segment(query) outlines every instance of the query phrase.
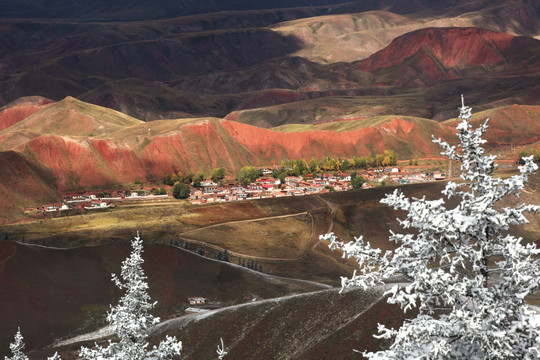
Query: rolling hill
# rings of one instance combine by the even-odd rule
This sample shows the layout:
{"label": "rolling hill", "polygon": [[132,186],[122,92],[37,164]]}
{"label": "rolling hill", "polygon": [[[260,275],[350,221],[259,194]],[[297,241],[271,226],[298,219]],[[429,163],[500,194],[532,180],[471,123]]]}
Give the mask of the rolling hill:
{"label": "rolling hill", "polygon": [[[285,159],[363,156],[392,149],[403,159],[417,157],[438,157],[439,149],[431,141],[431,135],[452,140],[455,125],[452,121],[440,123],[427,119],[397,116],[371,117],[350,115],[346,117],[330,116],[330,122],[308,125],[283,126],[273,129],[266,129],[230,120],[210,118],[167,120],[143,122],[113,110],[85,103],[73,98],[67,98],[61,101],[49,104],[14,124],[0,132],[0,159],[6,166],[2,176],[10,180],[3,183],[9,194],[1,206],[3,214],[21,214],[23,208],[47,199],[54,200],[57,192],[118,184],[132,183],[137,180],[158,179],[171,172],[208,171],[215,167],[224,167],[228,173],[235,174],[244,165],[266,166]],[[540,112],[537,106],[516,106],[500,108],[477,114],[476,118],[492,117],[491,127],[487,135],[491,148],[529,145],[538,141],[540,132]],[[9,110],[25,109],[27,105],[23,103],[8,106]],[[15,168],[6,164],[15,158],[19,159]]]}

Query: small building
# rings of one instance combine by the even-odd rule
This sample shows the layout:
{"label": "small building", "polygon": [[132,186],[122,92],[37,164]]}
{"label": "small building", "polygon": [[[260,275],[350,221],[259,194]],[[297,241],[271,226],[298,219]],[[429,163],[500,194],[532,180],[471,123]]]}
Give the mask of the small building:
{"label": "small building", "polygon": [[445,180],[445,174],[440,172],[434,172],[433,175],[434,179],[437,180]]}
{"label": "small building", "polygon": [[205,180],[207,181],[201,181],[200,186],[204,188],[209,187],[217,187],[218,184],[210,180]]}
{"label": "small building", "polygon": [[92,201],[90,205],[91,206],[84,206],[84,209],[88,210],[101,209],[105,209],[110,207],[111,205],[105,202],[99,201]]}
{"label": "small building", "polygon": [[188,298],[189,305],[202,305],[206,304],[207,300],[206,298],[202,297],[192,297]]}

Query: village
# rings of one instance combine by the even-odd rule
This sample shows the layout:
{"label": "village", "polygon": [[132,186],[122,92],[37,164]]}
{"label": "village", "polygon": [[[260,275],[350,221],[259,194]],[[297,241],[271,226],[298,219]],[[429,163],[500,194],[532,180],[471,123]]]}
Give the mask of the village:
{"label": "village", "polygon": [[[233,182],[225,183],[220,187],[216,182],[209,180],[201,182],[200,188],[193,189],[188,199],[192,204],[202,204],[216,202],[238,201],[274,197],[311,195],[337,191],[347,191],[353,189],[351,174],[343,173],[322,173],[315,176],[308,174],[304,177],[298,176],[286,176],[283,183],[278,179],[271,176],[272,170],[267,168],[262,170],[263,176],[246,186]],[[412,173],[397,167],[386,168],[355,172],[357,177],[362,177],[364,181],[360,187],[364,189],[383,184],[405,184],[441,180],[445,180],[445,174],[440,172],[424,173]]]}
{"label": "village", "polygon": [[[398,166],[356,171],[349,173],[342,172],[310,174],[303,176],[286,176],[282,184],[280,179],[272,177],[272,169],[268,168],[262,169],[262,176],[247,185],[242,185],[237,179],[225,178],[218,183],[209,179],[200,182],[197,187],[190,185],[190,193],[187,199],[191,204],[200,205],[209,203],[239,201],[290,196],[299,196],[351,190],[355,188],[352,180],[356,177],[362,177],[361,186],[357,187],[363,189],[381,185],[419,183],[423,182],[445,180],[446,174],[438,171],[430,172],[414,172]],[[173,198],[171,186],[161,186],[161,192],[155,187],[161,185],[149,183],[139,189],[100,191],[93,192],[89,191],[82,194],[65,194],[62,203],[46,204],[23,210],[28,215],[47,215],[54,216],[64,212],[68,214],[75,214],[104,210],[115,207],[115,203],[130,201],[143,201]]]}

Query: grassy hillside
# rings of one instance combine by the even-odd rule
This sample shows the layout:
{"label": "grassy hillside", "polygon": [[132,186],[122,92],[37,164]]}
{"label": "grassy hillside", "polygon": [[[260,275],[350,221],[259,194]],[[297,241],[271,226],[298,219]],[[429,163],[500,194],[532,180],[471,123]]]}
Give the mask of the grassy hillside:
{"label": "grassy hillside", "polygon": [[[18,244],[11,242],[0,241],[0,317],[2,321],[0,332],[0,356],[8,355],[8,346],[19,325],[23,333],[28,351],[51,343],[55,340],[94,330],[105,323],[106,310],[122,295],[111,281],[111,273],[119,274],[121,262],[127,257],[130,250],[127,242],[95,247],[85,247],[67,250]],[[315,284],[267,276],[233,265],[206,259],[184,250],[161,245],[145,245],[143,254],[145,261],[143,266],[150,285],[149,292],[153,300],[159,302],[153,313],[165,319],[181,314],[188,305],[186,297],[199,296],[207,297],[209,301],[223,305],[231,305],[244,302],[244,297],[254,294],[263,299],[320,289],[324,287]]]}

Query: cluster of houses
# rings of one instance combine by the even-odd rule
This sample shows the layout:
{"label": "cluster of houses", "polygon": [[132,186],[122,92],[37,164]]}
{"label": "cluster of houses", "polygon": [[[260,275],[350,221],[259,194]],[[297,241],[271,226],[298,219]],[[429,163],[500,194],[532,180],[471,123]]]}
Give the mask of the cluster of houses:
{"label": "cluster of houses", "polygon": [[[270,175],[271,171],[266,170],[262,173],[267,175],[259,178],[254,182],[246,186],[235,183],[225,184],[221,186],[210,180],[201,182],[200,188],[192,190],[189,200],[192,204],[201,204],[213,202],[224,202],[273,197],[296,196],[325,193],[331,191],[346,191],[352,189],[350,174],[320,174],[314,177],[309,173],[305,178],[293,176],[286,176],[283,183]],[[393,183],[402,184],[441,180],[445,180],[445,174],[440,172],[426,173],[413,173],[395,167],[358,172],[357,176],[362,176],[366,181],[361,188],[369,188],[374,183]]]}
{"label": "cluster of houses", "polygon": [[24,213],[28,215],[36,215],[48,213],[57,213],[70,210],[89,211],[107,209],[114,206],[114,202],[136,200],[146,200],[164,198],[170,197],[167,195],[159,195],[147,194],[148,190],[133,191],[126,195],[126,191],[122,190],[110,191],[106,197],[97,195],[92,193],[87,193],[80,195],[64,196],[63,203],[57,203],[47,204],[36,207],[24,209]]}
{"label": "cluster of houses", "polygon": [[[264,169],[263,176],[247,186],[243,186],[237,182],[231,182],[220,185],[210,180],[202,181],[199,188],[192,188],[191,193],[188,199],[192,204],[202,204],[214,202],[225,202],[273,197],[296,196],[325,193],[331,191],[346,191],[352,188],[350,175],[345,173],[331,174],[319,174],[315,176],[308,174],[305,178],[293,176],[286,176],[283,183],[278,179],[272,177],[270,169]],[[64,197],[63,203],[53,203],[25,209],[25,214],[31,215],[51,213],[58,213],[69,210],[90,211],[109,208],[114,206],[114,201],[145,200],[171,197],[167,195],[156,195],[148,194],[144,191],[133,191],[126,195],[126,191],[118,190],[109,192],[106,198],[90,193]],[[369,188],[374,184],[383,182],[390,183],[402,184],[441,180],[445,180],[445,174],[440,172],[424,173],[415,173],[395,167],[390,168],[359,171],[356,176],[362,176],[366,181],[361,188]]]}
{"label": "cluster of houses", "polygon": [[84,195],[78,196],[74,198],[69,197],[65,197],[63,203],[57,203],[47,204],[32,208],[28,208],[24,210],[25,214],[33,214],[56,213],[62,212],[70,210],[89,210],[106,209],[115,205],[107,202],[93,194],[89,195]]}

